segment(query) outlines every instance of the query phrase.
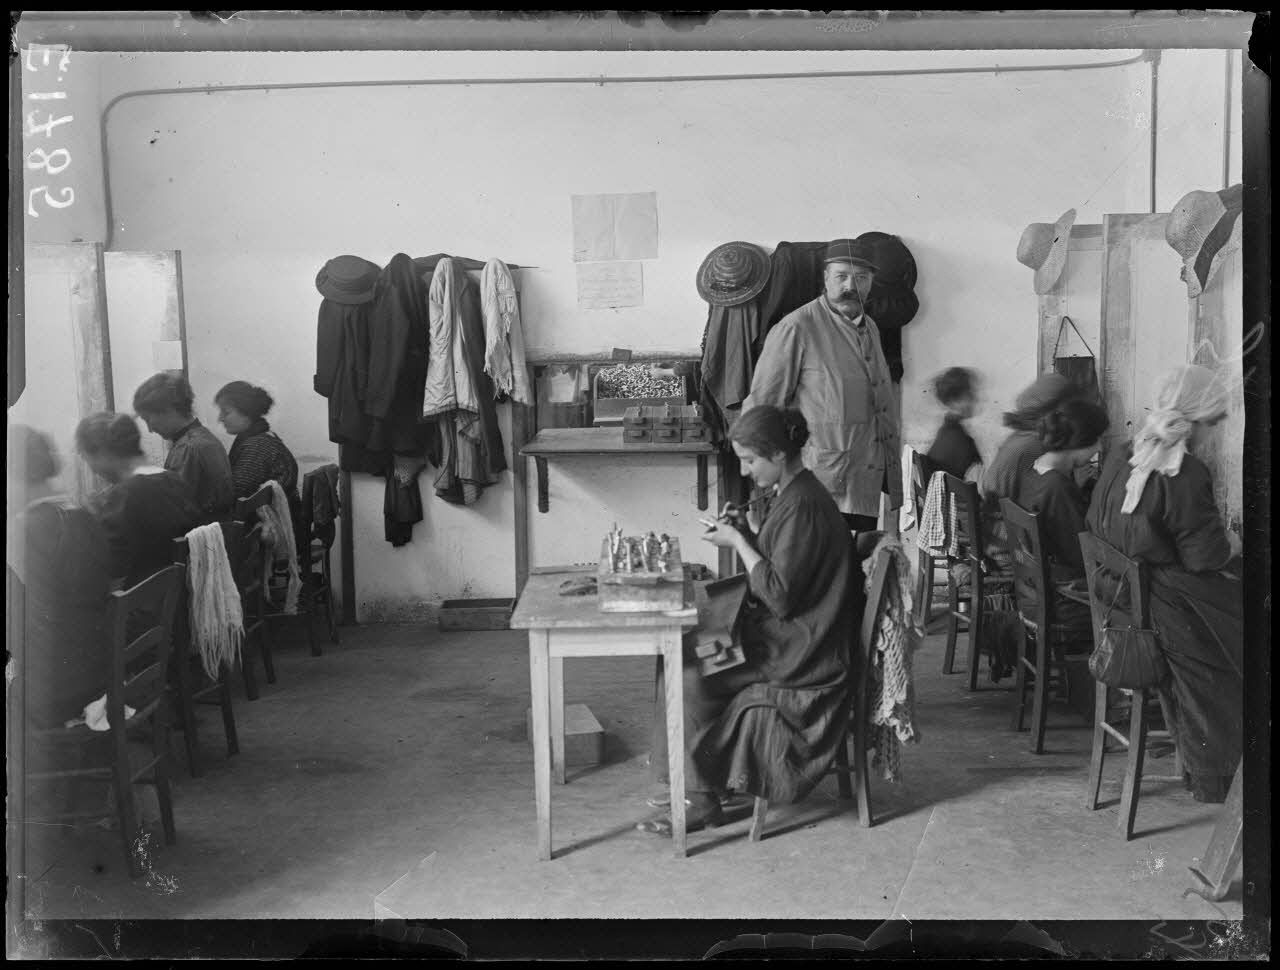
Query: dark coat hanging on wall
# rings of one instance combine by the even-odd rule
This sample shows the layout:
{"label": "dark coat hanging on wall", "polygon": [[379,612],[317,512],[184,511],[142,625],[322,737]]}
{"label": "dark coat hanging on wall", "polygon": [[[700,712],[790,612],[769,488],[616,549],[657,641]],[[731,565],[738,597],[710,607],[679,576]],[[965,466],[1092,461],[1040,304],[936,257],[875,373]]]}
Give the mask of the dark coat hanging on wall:
{"label": "dark coat hanging on wall", "polygon": [[368,375],[368,322],[372,304],[350,305],[325,299],[320,304],[317,332],[317,368],[313,380],[314,391],[328,399],[329,437],[332,442],[342,445],[366,445],[370,425],[364,411],[364,398]]}
{"label": "dark coat hanging on wall", "polygon": [[379,281],[370,323],[369,375],[364,409],[372,421],[368,443],[372,450],[421,455],[427,448],[426,425],[422,424],[420,408],[427,367],[427,306],[426,293],[413,260],[401,252],[388,263]]}

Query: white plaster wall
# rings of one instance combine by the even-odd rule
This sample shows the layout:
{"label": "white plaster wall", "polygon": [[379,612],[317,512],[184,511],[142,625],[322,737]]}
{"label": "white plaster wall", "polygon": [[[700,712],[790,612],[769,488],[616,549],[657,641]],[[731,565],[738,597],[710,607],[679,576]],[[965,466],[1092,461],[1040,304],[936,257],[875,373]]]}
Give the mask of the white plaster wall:
{"label": "white plaster wall", "polygon": [[[986,376],[984,409],[973,423],[979,446],[990,455],[1002,436],[998,415],[1035,373],[1036,297],[1013,252],[1024,226],[1075,206],[1081,223],[1147,207],[1146,66],[1082,72],[621,84],[349,88],[146,97],[124,101],[111,113],[108,142],[117,249],[182,249],[191,370],[206,422],[217,429],[209,399],[220,384],[238,378],[265,384],[277,398],[273,421],[305,466],[333,458],[322,401],[310,389],[314,366],[315,272],[329,256],[352,251],[383,264],[397,251],[493,256],[526,265],[522,298],[531,349],[588,352],[612,347],[698,351],[706,314],[692,282],[701,258],[719,242],[827,239],[875,229],[901,234],[918,259],[921,310],[905,332],[904,433],[910,443],[927,444],[938,417],[926,390],[934,373],[954,363],[975,366]],[[102,106],[120,92],[152,87],[437,77],[606,75],[877,69],[1116,60],[1132,51],[1046,52],[491,53],[185,54],[97,55]],[[426,516],[410,545],[395,551],[382,539],[382,480],[357,478],[357,570],[361,608],[379,616],[458,596],[508,595],[514,579],[510,473],[470,510],[445,505],[422,478]],[[615,519],[636,530],[659,528],[680,536],[689,558],[698,547],[692,461],[630,459],[610,469],[570,460],[551,464],[551,513],[540,515],[530,497],[532,563],[593,559],[600,534]],[[576,308],[568,196],[575,193],[657,191],[660,256],[645,263],[645,306],[627,310],[585,311]]]}

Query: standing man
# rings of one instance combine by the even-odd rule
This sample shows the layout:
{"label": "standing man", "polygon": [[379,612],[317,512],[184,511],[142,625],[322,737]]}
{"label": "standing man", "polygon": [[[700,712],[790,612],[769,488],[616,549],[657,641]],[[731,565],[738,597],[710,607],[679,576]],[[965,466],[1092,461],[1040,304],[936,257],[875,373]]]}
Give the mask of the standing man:
{"label": "standing man", "polygon": [[898,534],[897,509],[903,504],[898,409],[877,326],[864,309],[876,272],[868,243],[844,239],[832,242],[826,249],[823,294],[784,317],[769,331],[742,412],[761,404],[798,408],[805,416],[812,435],[804,450],[804,463],[831,493],[851,530],[858,532],[873,531],[877,526],[882,492],[889,495],[888,533]]}
{"label": "standing man", "polygon": [[163,371],[151,377],[138,387],[133,400],[134,410],[152,433],[158,433],[172,444],[164,464],[165,469],[176,473],[186,482],[196,503],[207,521],[219,520],[231,512],[235,499],[231,469],[227,453],[222,444],[193,414],[194,392],[184,375]]}

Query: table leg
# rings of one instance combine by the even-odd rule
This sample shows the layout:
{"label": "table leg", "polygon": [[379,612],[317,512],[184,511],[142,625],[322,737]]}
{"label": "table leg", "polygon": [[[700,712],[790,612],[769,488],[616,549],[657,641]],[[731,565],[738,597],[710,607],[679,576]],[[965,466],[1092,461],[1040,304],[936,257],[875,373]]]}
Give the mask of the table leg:
{"label": "table leg", "polygon": [[538,859],[550,860],[552,856],[551,827],[551,752],[550,735],[549,631],[530,629],[529,634],[529,650],[534,761],[538,843]]}
{"label": "table leg", "polygon": [[549,667],[550,735],[552,758],[552,776],[558,784],[566,784],[564,685],[564,658],[551,656]]}
{"label": "table leg", "polygon": [[681,627],[656,630],[662,651],[665,676],[668,749],[668,760],[673,843],[676,857],[686,857],[685,759],[683,714],[682,637]]}

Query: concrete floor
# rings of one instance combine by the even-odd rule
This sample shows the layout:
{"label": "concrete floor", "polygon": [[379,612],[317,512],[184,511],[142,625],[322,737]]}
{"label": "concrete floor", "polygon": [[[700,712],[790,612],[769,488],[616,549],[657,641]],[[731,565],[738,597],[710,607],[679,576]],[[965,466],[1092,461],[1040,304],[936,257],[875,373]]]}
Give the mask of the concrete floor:
{"label": "concrete floor", "polygon": [[[1136,836],[1127,844],[1116,829],[1120,757],[1103,785],[1111,803],[1092,814],[1082,808],[1090,735],[1081,717],[1060,702],[1051,707],[1046,753],[1037,757],[1006,727],[1012,691],[981,679],[978,693],[966,693],[961,675],[941,676],[942,637],[929,636],[916,657],[917,719],[923,740],[904,750],[902,782],[872,781],[876,827],[863,830],[830,781],[803,804],[773,808],[765,841],[749,844],[746,819],[690,837],[690,858],[676,860],[667,840],[633,831],[634,822],[651,813],[645,754],[654,670],[650,659],[572,660],[566,664],[566,701],[586,703],[607,732],[606,764],[569,771],[568,785],[553,788],[554,861],[536,862],[532,761],[524,724],[530,688],[523,632],[450,633],[415,624],[343,628],[342,643],[315,659],[284,630],[276,653],[279,679],[255,703],[236,697],[241,753],[227,760],[213,708],[200,713],[209,766],[203,778],[191,779],[177,756],[175,794],[178,843],[154,848],[145,879],[129,880],[117,835],[101,832],[32,832],[28,912],[35,919],[662,917],[809,919],[1241,919],[1239,881],[1221,904],[1181,894],[1193,882],[1187,869],[1207,847],[1217,808],[1196,803],[1179,783],[1145,783]],[[1169,763],[1158,759],[1147,769],[1165,773]]]}

